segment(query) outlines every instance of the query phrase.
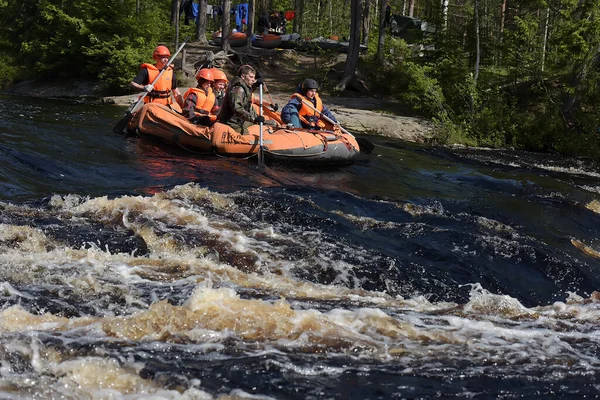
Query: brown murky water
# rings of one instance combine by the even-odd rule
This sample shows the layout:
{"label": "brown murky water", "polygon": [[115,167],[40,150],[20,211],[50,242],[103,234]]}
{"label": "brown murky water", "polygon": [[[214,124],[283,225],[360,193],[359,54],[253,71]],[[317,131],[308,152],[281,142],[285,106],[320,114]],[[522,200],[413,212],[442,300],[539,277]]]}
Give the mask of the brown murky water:
{"label": "brown murky water", "polygon": [[350,166],[333,169],[307,169],[270,166],[262,172],[251,161],[196,156],[148,140],[114,135],[110,129],[123,110],[0,96],[4,118],[0,124],[0,189],[0,397],[14,399],[281,399],[490,398],[595,396],[598,390],[599,302],[598,217],[600,178],[596,166],[583,161],[512,152],[429,148],[375,137],[376,152]]}

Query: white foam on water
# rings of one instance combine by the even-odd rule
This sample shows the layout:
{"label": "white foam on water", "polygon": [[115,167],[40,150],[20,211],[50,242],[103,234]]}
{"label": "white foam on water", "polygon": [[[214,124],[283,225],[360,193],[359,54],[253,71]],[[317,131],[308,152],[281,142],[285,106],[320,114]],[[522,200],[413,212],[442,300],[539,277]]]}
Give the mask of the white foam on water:
{"label": "white foam on water", "polygon": [[600,194],[600,186],[581,185],[578,185],[578,187],[582,189],[593,193],[597,193]]}
{"label": "white foam on water", "polygon": [[[166,390],[138,376],[141,364],[100,354],[87,358],[59,350],[43,340],[43,334],[65,343],[104,341],[111,343],[135,343],[146,350],[167,351],[173,343],[183,343],[188,350],[217,360],[232,357],[220,353],[236,342],[236,350],[247,355],[312,355],[316,354],[404,366],[404,371],[427,370],[435,372],[443,360],[458,360],[472,365],[467,373],[474,373],[493,363],[509,368],[571,365],[584,373],[598,369],[600,362],[586,350],[586,343],[598,345],[599,302],[573,293],[565,301],[546,306],[528,308],[510,296],[491,293],[480,284],[473,282],[468,303],[431,302],[427,296],[393,297],[381,292],[364,290],[354,270],[372,254],[363,249],[333,240],[318,229],[297,228],[285,222],[277,226],[249,220],[228,195],[217,195],[191,184],[152,197],[126,196],[114,199],[71,196],[53,196],[50,214],[66,223],[73,221],[102,223],[116,230],[132,230],[148,243],[149,253],[116,253],[95,243],[76,249],[55,239],[41,229],[5,224],[0,227],[0,283],[0,290],[6,299],[28,301],[36,300],[27,287],[65,291],[57,299],[91,307],[94,316],[67,317],[14,304],[0,310],[1,362],[0,394],[7,392],[11,384],[20,385],[17,392],[38,396],[112,398],[211,398],[200,382],[182,393]],[[474,243],[507,260],[525,250],[515,228],[488,218],[452,214],[436,203],[426,206],[406,206],[406,211],[416,218],[427,215],[475,223]],[[239,269],[188,240],[204,234],[215,238],[229,250],[257,257]],[[407,238],[437,229],[420,222],[388,224],[378,220],[331,211],[365,228],[400,229]],[[296,366],[276,358],[267,360],[278,368],[305,376],[338,376],[346,370],[321,363]],[[331,272],[330,284],[311,283],[296,277],[294,271]],[[29,385],[11,353],[22,355],[35,371],[34,383]],[[163,291],[183,291],[171,303],[162,298]],[[14,213],[44,213],[49,211],[13,206]],[[287,246],[298,251],[303,256],[285,258]],[[251,398],[256,395],[234,390],[229,395]],[[260,295],[250,300],[240,294],[254,291]],[[334,254],[353,254],[354,262]],[[48,391],[38,388],[42,382]]]}

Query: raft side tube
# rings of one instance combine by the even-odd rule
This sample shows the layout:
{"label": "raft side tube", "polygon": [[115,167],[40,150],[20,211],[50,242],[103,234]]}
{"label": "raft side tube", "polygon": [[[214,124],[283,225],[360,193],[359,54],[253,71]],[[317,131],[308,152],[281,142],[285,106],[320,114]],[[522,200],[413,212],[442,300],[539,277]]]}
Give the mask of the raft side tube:
{"label": "raft side tube", "polygon": [[195,151],[212,153],[211,128],[193,124],[186,118],[164,105],[156,103],[148,103],[142,106],[128,125],[128,130],[157,137],[170,144],[177,143],[185,147],[191,148]]}

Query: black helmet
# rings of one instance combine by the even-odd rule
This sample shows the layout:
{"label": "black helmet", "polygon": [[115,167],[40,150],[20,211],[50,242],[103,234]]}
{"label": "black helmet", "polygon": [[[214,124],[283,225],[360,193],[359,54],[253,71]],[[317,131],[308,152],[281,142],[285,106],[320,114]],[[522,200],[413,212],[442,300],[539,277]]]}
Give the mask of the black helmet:
{"label": "black helmet", "polygon": [[308,78],[304,80],[301,86],[303,92],[306,93],[308,90],[313,89],[317,89],[320,87],[319,86],[316,80]]}

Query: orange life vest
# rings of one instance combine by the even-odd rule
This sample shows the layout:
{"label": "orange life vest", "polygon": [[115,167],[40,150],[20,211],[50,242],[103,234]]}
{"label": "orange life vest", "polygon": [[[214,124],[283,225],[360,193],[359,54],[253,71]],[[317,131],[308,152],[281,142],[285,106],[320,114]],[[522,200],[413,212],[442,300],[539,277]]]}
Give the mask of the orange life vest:
{"label": "orange life vest", "polygon": [[144,63],[146,64],[142,64],[141,68],[146,68],[148,72],[149,83],[153,83],[154,89],[144,97],[144,103],[156,102],[162,104],[169,105],[173,103],[171,95],[172,91],[173,70],[171,66],[168,67],[159,79],[155,82],[156,77],[160,74],[160,70],[154,65]]}
{"label": "orange life vest", "polygon": [[[273,104],[263,99],[263,103],[262,116],[267,120],[273,120],[277,122],[281,126],[287,125],[281,120],[281,113],[273,110]],[[254,93],[252,96],[252,103],[254,107],[257,116],[260,114],[260,99]]]}
{"label": "orange life vest", "polygon": [[296,92],[291,98],[297,97],[301,103],[301,107],[298,112],[300,120],[305,124],[313,128],[323,129],[327,125],[320,119],[320,115],[323,110],[323,105],[321,100],[317,93],[315,93],[315,109],[319,111],[317,112],[306,105],[304,101],[310,104],[313,104],[311,100],[304,96]]}
{"label": "orange life vest", "polygon": [[208,115],[210,117],[210,121],[212,122],[216,121],[217,117],[212,111],[215,104],[215,94],[210,86],[206,92],[201,88],[189,88],[184,95],[184,102],[187,100],[188,96],[194,93],[197,99],[194,109],[194,114],[197,116],[204,116]]}

